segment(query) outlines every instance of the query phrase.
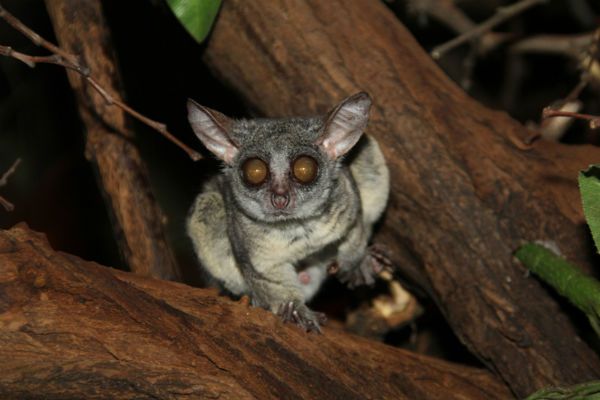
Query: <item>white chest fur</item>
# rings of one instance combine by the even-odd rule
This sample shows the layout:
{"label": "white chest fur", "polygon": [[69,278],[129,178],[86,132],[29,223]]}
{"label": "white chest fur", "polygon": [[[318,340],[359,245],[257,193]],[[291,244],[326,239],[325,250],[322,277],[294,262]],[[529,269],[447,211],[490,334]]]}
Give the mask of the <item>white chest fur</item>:
{"label": "white chest fur", "polygon": [[280,264],[291,264],[295,266],[306,258],[313,255],[328,246],[340,240],[357,219],[352,217],[347,209],[338,207],[322,217],[300,222],[293,222],[273,227],[265,227],[261,229],[259,237],[255,237],[249,250],[251,259],[260,260],[256,265],[257,269],[269,269]]}

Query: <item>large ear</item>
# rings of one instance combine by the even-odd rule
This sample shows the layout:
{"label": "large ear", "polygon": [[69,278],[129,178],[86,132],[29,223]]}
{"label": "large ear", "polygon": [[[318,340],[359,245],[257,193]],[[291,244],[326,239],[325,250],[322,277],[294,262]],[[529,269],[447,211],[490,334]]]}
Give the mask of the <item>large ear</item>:
{"label": "large ear", "polygon": [[327,117],[322,135],[317,139],[316,144],[320,146],[331,159],[336,159],[345,154],[357,143],[361,136],[367,125],[371,101],[370,96],[363,91],[345,99],[330,112]]}
{"label": "large ear", "polygon": [[230,129],[232,122],[227,116],[203,106],[188,98],[187,109],[188,107],[188,119],[196,135],[202,142],[214,155],[229,165],[238,152],[238,145],[229,135],[228,130]]}

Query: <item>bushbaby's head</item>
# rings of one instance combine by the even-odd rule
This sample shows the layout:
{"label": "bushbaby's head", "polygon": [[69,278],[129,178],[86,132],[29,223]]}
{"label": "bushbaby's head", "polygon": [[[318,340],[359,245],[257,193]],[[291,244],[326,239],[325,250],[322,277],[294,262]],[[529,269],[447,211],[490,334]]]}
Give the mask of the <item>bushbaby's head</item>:
{"label": "bushbaby's head", "polygon": [[320,214],[326,206],[333,187],[339,176],[342,158],[359,140],[367,124],[371,101],[367,93],[361,92],[344,100],[325,116],[297,118],[233,120],[218,112],[199,105],[192,100],[188,100],[188,116],[191,126],[198,137],[211,152],[225,163],[224,175],[235,202],[249,217],[262,221],[272,222],[293,219],[303,219]]}

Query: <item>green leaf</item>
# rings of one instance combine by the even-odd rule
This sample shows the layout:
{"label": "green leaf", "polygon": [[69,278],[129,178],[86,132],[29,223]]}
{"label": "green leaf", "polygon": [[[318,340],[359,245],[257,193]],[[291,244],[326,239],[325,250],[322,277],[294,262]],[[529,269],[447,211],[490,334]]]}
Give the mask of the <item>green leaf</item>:
{"label": "green leaf", "polygon": [[600,282],[586,275],[575,266],[541,245],[532,243],[528,243],[519,248],[516,252],[515,255],[527,268],[538,276],[544,281],[553,287],[557,292],[566,297],[577,307],[585,313],[596,333],[600,336]]}
{"label": "green leaf", "polygon": [[524,400],[600,400],[600,381],[593,381],[566,388],[551,388],[543,389],[529,396]]}
{"label": "green leaf", "polygon": [[208,35],[214,22],[222,0],[166,0],[169,6],[180,22],[194,39],[198,42],[202,42]]}
{"label": "green leaf", "polygon": [[592,234],[593,239],[595,243],[597,251],[600,253],[600,164],[591,165],[587,170],[586,170],[579,173],[579,184],[582,200],[584,213]]}

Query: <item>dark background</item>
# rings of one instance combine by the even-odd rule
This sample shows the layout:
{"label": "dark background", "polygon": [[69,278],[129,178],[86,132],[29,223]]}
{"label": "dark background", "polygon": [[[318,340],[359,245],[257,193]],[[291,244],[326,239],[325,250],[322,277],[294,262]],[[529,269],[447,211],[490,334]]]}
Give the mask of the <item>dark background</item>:
{"label": "dark background", "polygon": [[[45,233],[54,248],[106,265],[126,269],[115,244],[112,229],[92,169],[84,157],[84,132],[64,70],[54,65],[38,65],[34,70],[13,59],[0,56],[0,172],[5,171],[19,156],[23,161],[7,186],[0,188],[0,195],[14,203],[16,208],[11,214],[0,208],[0,228],[7,228],[22,220],[34,229]],[[147,0],[104,0],[104,5],[120,66],[127,103],[151,118],[166,123],[174,134],[189,145],[207,155],[187,124],[185,102],[188,97],[231,116],[250,116],[253,112],[245,108],[234,92],[221,84],[202,63],[203,46],[196,43],[179,24],[164,2]],[[526,55],[521,58],[518,82],[508,76],[511,59],[506,55],[509,43],[476,60],[469,94],[490,107],[505,110],[522,122],[538,121],[544,107],[567,95],[580,79],[580,71],[575,60],[548,54]],[[136,141],[148,166],[154,193],[169,219],[168,229],[169,239],[181,264],[194,273],[195,263],[184,229],[185,214],[203,179],[215,170],[217,164],[209,158],[195,164],[180,150],[150,128],[132,121],[137,136]],[[516,39],[542,33],[570,34],[591,32],[599,22],[600,7],[597,1],[572,1],[554,0],[530,10],[499,27],[498,31],[511,32]],[[387,1],[388,5],[413,33],[427,50],[454,37],[455,33],[435,21],[413,12],[412,1]],[[433,305],[425,301],[426,313],[417,323],[421,332],[436,331],[438,338],[428,351],[448,358],[474,362],[454,338]],[[1,3],[11,12],[44,37],[56,41],[42,0],[9,0]],[[317,303],[335,315],[343,316],[344,309],[355,304],[368,293],[351,294],[333,281]],[[19,33],[0,20],[0,43],[29,54],[46,54]],[[480,21],[490,16],[503,1],[464,1],[458,3],[473,20]],[[464,73],[463,62],[469,48],[466,44],[441,59],[441,66],[458,82]],[[581,121],[576,121],[563,140],[569,143],[599,143],[598,134]],[[585,106],[582,112],[600,114],[600,100],[593,84],[584,90],[580,98]],[[391,343],[407,344],[415,326],[391,333],[387,339]],[[587,4],[589,12],[581,13],[574,3]],[[508,84],[515,88],[511,93],[507,91]]]}

